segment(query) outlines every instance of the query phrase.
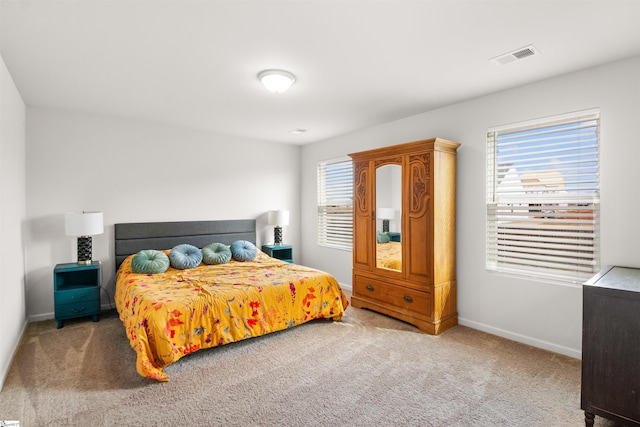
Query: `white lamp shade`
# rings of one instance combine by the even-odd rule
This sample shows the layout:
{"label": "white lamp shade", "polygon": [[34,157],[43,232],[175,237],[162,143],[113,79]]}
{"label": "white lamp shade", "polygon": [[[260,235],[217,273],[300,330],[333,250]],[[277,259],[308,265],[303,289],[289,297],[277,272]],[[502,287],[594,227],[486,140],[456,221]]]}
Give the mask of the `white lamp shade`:
{"label": "white lamp shade", "polygon": [[289,226],[289,211],[285,210],[274,210],[269,212],[269,216],[268,220],[270,225]]}
{"label": "white lamp shade", "polygon": [[276,93],[280,93],[286,91],[295,81],[295,76],[287,71],[281,70],[266,70],[259,73],[258,78],[267,89],[272,92]]}
{"label": "white lamp shade", "polygon": [[72,213],[65,213],[65,234],[68,236],[89,236],[101,234],[104,232],[103,225],[103,212],[85,212],[80,214]]}
{"label": "white lamp shade", "polygon": [[378,208],[377,213],[377,218],[380,219],[386,220],[390,220],[395,218],[395,210],[392,208]]}

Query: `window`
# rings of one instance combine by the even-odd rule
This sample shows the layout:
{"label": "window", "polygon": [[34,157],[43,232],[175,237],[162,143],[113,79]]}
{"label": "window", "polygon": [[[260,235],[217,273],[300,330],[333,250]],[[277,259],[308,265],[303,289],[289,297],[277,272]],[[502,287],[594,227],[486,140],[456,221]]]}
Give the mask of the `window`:
{"label": "window", "polygon": [[318,175],[317,179],[318,191],[318,244],[339,249],[352,250],[353,220],[352,208],[353,202],[353,181],[352,162],[350,158],[343,158],[335,160],[318,163]]}
{"label": "window", "polygon": [[599,270],[599,110],[590,110],[577,113],[491,129],[487,132],[487,269],[491,271],[520,274],[563,282],[581,283]]}

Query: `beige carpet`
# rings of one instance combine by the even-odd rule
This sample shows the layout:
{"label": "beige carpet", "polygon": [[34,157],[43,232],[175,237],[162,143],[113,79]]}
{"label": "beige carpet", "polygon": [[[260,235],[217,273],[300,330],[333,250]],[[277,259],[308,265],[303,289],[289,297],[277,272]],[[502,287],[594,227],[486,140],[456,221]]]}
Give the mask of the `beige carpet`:
{"label": "beige carpet", "polygon": [[[350,307],[342,322],[317,321],[278,333],[195,353],[165,369],[172,382],[161,383],[139,377],[135,370],[135,356],[126,338],[122,324],[114,313],[105,314],[97,324],[86,320],[69,321],[58,331],[54,320],[29,324],[0,396],[0,420],[19,420],[21,427],[44,426],[365,426],[584,426],[584,417],[580,407],[580,361],[529,347],[460,326],[438,337],[426,335],[409,325],[375,313]],[[614,426],[609,422],[597,417],[596,427]]]}

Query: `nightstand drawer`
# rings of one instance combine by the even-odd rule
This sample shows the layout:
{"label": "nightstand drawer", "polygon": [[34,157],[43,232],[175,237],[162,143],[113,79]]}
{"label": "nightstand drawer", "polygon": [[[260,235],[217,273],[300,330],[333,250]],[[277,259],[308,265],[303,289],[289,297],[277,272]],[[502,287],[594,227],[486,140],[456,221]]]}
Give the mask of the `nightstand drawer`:
{"label": "nightstand drawer", "polygon": [[91,301],[83,301],[71,304],[56,305],[55,316],[56,320],[79,317],[84,316],[88,316],[95,315],[100,313],[100,306],[98,300],[93,300]]}
{"label": "nightstand drawer", "polygon": [[99,293],[99,288],[97,285],[92,287],[85,287],[73,290],[69,290],[59,291],[54,292],[54,301],[56,305],[64,304],[81,303],[87,301],[99,301],[100,294]]}
{"label": "nightstand drawer", "polygon": [[355,276],[355,280],[353,294],[359,298],[368,300],[389,306],[394,306],[398,309],[407,310],[423,316],[431,316],[432,298],[430,293],[379,281],[361,276]]}

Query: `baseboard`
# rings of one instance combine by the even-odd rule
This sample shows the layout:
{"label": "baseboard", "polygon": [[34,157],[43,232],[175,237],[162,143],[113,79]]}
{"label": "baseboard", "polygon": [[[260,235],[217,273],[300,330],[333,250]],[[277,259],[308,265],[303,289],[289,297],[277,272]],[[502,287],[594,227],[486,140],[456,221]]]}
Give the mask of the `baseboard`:
{"label": "baseboard", "polygon": [[115,304],[110,303],[104,304],[105,303],[101,304],[101,312],[108,311],[116,310],[116,308]]}
{"label": "baseboard", "polygon": [[484,324],[459,317],[458,320],[458,324],[475,329],[518,342],[564,355],[581,360],[582,356],[581,350],[578,350],[530,337]]}
{"label": "baseboard", "polygon": [[28,319],[25,319],[20,332],[16,341],[13,345],[12,355],[7,365],[0,367],[1,371],[0,372],[0,393],[2,390],[7,376],[10,368],[16,356],[19,347],[23,339],[28,323]]}
{"label": "baseboard", "polygon": [[28,317],[28,321],[29,323],[42,321],[54,319],[55,317],[54,312],[49,312],[51,313],[46,313],[42,314],[32,315]]}
{"label": "baseboard", "polygon": [[340,287],[343,289],[350,291],[352,291],[352,286],[351,284],[347,284],[339,283]]}

